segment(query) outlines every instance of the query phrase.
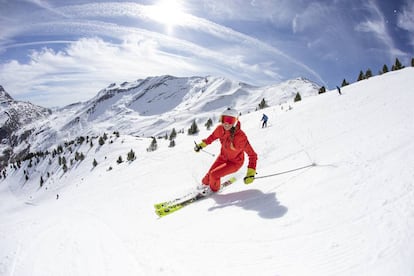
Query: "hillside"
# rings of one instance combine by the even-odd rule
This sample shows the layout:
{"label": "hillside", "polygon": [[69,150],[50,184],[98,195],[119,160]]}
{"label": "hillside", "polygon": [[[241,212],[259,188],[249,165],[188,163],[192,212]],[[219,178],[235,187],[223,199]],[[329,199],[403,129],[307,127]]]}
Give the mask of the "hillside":
{"label": "hillside", "polygon": [[[85,160],[73,162],[65,174],[55,159],[51,164],[48,158],[39,158],[29,168],[29,161],[22,162],[20,169],[10,169],[6,180],[0,181],[0,274],[5,275],[231,275],[341,275],[410,276],[414,274],[414,213],[412,209],[414,198],[414,140],[414,117],[412,113],[414,67],[363,80],[342,89],[342,95],[332,91],[291,104],[292,109],[276,104],[262,111],[244,112],[240,119],[242,126],[259,156],[256,181],[248,187],[242,183],[245,167],[235,175],[238,181],[218,194],[161,219],[154,214],[153,204],[182,194],[196,186],[214,159],[210,154],[193,152],[194,140],[199,141],[210,133],[203,126],[197,136],[178,134],[175,147],[168,147],[169,140],[159,139],[157,151],[147,152],[151,139],[122,134],[118,137],[111,133],[102,147],[95,141],[92,147],[87,143],[72,145],[72,154],[66,147],[63,153],[69,161],[76,151],[85,153]],[[116,163],[118,156],[124,157],[133,148],[138,158],[132,162]],[[269,116],[269,127],[262,130],[260,121],[263,111]],[[208,153],[217,153],[220,146],[216,143],[206,148]],[[315,162],[316,166],[284,173]],[[246,104],[236,100],[235,107],[244,110]],[[189,122],[194,115],[191,110],[185,113]],[[39,180],[42,175],[45,181],[40,189]],[[31,175],[26,182],[23,170]],[[44,171],[54,171],[48,178]],[[99,163],[96,167],[92,165],[94,158]],[[206,110],[207,103],[200,110]]]}
{"label": "hillside", "polygon": [[[87,102],[75,103],[52,111],[14,100],[1,87],[0,92],[0,102],[2,98],[1,90],[5,93],[4,100],[0,108],[7,108],[6,112],[0,112],[0,123],[5,122],[0,127],[0,137],[2,141],[0,148],[0,165],[0,171],[4,168],[8,160],[12,163],[22,159],[30,153],[51,151],[58,146],[82,136],[97,136],[106,133],[118,132],[131,135],[147,137],[163,135],[174,128],[180,130],[189,127],[194,120],[203,125],[210,117],[215,120],[222,110],[229,106],[238,106],[240,112],[245,113],[256,110],[262,99],[266,99],[269,105],[273,105],[291,102],[298,92],[304,98],[316,95],[319,88],[316,84],[301,78],[270,86],[262,87],[257,87],[227,79],[218,77],[187,77],[159,76],[131,82],[124,82],[120,84],[112,83]],[[8,113],[13,115],[10,121]],[[3,156],[4,151],[8,153]]]}

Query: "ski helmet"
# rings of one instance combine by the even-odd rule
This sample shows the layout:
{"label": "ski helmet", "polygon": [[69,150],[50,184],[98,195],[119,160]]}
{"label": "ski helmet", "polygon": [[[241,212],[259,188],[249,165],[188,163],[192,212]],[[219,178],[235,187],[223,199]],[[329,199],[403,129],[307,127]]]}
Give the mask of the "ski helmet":
{"label": "ski helmet", "polygon": [[223,123],[227,123],[233,125],[231,126],[235,126],[237,124],[238,118],[238,112],[234,109],[228,108],[221,114],[220,118],[220,122]]}

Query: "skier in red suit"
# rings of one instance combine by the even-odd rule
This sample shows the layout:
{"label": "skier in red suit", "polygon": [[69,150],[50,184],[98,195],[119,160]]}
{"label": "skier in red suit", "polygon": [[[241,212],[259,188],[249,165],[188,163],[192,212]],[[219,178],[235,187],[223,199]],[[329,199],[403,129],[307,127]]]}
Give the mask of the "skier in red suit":
{"label": "skier in red suit", "polygon": [[194,150],[198,152],[202,149],[216,140],[219,139],[221,143],[221,149],[220,154],[202,180],[202,184],[209,186],[213,192],[219,191],[221,184],[220,179],[224,176],[238,171],[244,163],[244,153],[247,153],[249,159],[246,177],[244,179],[244,184],[250,184],[253,182],[256,172],[257,155],[250,144],[246,135],[241,129],[240,123],[238,120],[238,113],[233,109],[227,109],[222,114],[220,118],[221,124],[215,129],[211,135],[195,146]]}

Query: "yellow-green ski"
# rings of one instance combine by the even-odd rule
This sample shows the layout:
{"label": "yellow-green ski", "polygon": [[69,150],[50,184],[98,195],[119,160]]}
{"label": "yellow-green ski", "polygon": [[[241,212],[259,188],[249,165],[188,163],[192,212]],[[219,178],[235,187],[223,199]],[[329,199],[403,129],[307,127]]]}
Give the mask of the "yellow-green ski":
{"label": "yellow-green ski", "polygon": [[[155,212],[159,217],[163,217],[176,211],[181,209],[186,206],[194,202],[207,198],[210,194],[204,194],[200,192],[191,197],[187,199],[182,200],[179,198],[173,200],[154,204]],[[220,190],[230,185],[236,181],[236,179],[237,178],[233,177],[222,183],[221,188]]]}

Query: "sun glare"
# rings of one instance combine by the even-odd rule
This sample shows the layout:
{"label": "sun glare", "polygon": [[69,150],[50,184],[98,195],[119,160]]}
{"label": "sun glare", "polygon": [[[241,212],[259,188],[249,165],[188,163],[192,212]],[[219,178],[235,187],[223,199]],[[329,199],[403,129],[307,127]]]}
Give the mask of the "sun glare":
{"label": "sun glare", "polygon": [[154,20],[159,22],[163,24],[167,27],[167,32],[171,32],[174,26],[178,25],[182,22],[185,15],[181,1],[177,0],[162,0],[150,8],[149,12],[149,16]]}

